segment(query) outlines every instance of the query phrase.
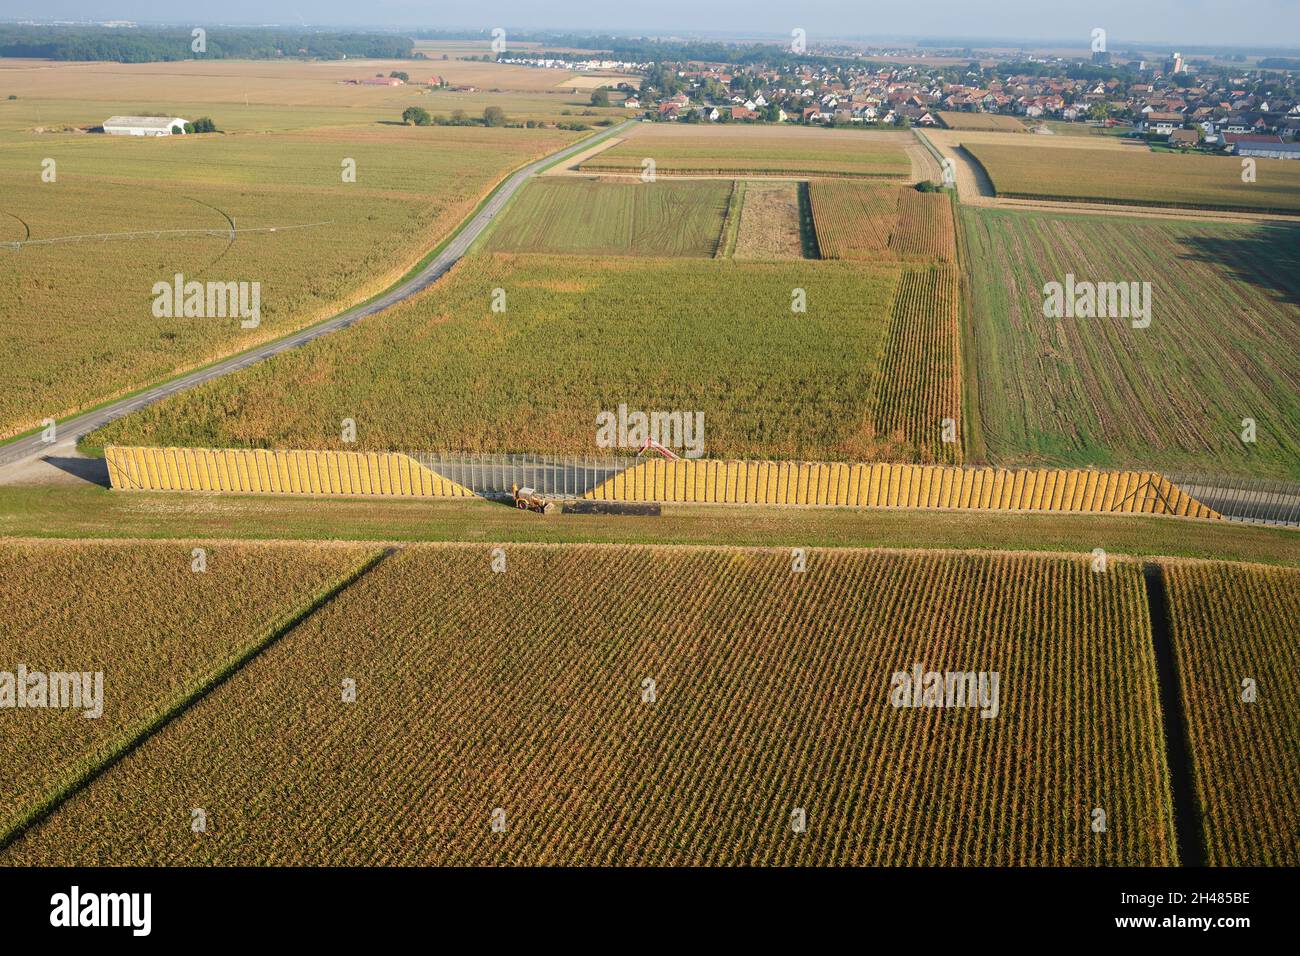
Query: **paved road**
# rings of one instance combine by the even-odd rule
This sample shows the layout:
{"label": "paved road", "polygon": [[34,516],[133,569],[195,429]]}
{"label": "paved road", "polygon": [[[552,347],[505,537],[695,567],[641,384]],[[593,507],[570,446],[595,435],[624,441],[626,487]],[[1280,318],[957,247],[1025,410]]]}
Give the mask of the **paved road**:
{"label": "paved road", "polygon": [[[302,346],[315,339],[347,327],[409,298],[436,282],[451,269],[523,184],[544,166],[592,147],[590,137],[529,164],[513,173],[472,218],[464,224],[439,254],[421,271],[375,300],[325,321],[148,390],[70,419],[57,425],[58,446],[66,450],[83,436],[108,423],[176,393],[243,369],[285,351]],[[56,450],[39,433],[0,447],[0,480],[14,468]],[[622,130],[636,121],[629,120],[608,130],[611,134]]]}

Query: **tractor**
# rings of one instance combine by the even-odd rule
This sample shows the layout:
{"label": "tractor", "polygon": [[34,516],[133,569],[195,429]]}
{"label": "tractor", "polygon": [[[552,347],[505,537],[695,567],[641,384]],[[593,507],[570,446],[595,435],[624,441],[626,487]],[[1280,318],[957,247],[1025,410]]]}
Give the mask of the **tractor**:
{"label": "tractor", "polygon": [[526,486],[521,488],[517,485],[512,485],[512,493],[515,505],[518,509],[532,511],[546,515],[553,514],[557,508],[556,503],[545,499],[532,488]]}

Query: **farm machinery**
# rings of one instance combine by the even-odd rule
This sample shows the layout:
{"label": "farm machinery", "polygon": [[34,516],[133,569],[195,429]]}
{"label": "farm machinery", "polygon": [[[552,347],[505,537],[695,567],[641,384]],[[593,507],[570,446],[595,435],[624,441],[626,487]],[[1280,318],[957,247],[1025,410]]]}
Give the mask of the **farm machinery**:
{"label": "farm machinery", "polygon": [[531,487],[521,487],[512,484],[512,493],[515,505],[518,509],[532,511],[547,515],[554,513],[558,506],[554,501],[550,501],[542,496]]}

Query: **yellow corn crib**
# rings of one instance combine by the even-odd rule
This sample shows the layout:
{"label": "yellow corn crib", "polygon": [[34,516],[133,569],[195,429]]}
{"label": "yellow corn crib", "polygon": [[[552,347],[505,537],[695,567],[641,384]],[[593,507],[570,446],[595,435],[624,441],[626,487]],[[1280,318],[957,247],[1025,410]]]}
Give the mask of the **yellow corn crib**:
{"label": "yellow corn crib", "polygon": [[881,507],[1149,513],[1208,518],[1221,517],[1154,472],[1047,469],[1015,470],[956,466],[652,459],[639,463],[589,491],[584,497],[606,501],[631,501],[822,505]]}
{"label": "yellow corn crib", "polygon": [[405,454],[334,451],[276,451],[244,449],[165,448],[110,446],[104,450],[112,488],[125,490],[198,491],[354,496],[361,495],[416,497],[474,497],[469,489],[445,478]]}
{"label": "yellow corn crib", "polygon": [[[1011,469],[929,465],[650,459],[638,462],[581,495],[599,501],[920,508],[1143,513],[1218,519],[1220,515],[1154,472],[1053,469]],[[437,498],[474,496],[472,489],[446,478],[403,453],[132,447],[109,446],[105,451],[112,488],[122,490],[239,492],[264,494],[361,495]]]}

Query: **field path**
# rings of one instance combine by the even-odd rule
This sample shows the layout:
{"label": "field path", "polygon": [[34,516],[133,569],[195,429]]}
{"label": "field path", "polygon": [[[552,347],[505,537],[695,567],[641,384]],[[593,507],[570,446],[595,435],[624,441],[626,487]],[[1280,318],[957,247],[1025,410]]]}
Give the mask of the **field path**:
{"label": "field path", "polygon": [[[18,472],[33,478],[32,469],[23,467],[54,452],[75,456],[75,445],[83,436],[108,423],[169,396],[245,368],[339,330],[408,299],[434,284],[460,260],[525,182],[551,164],[592,147],[591,138],[586,138],[524,166],[507,177],[469,219],[461,224],[439,252],[423,268],[375,298],[327,320],[145,390],[72,417],[57,426],[57,442],[46,442],[41,431],[0,445],[0,484],[11,482]],[[635,121],[628,120],[610,129],[604,136],[618,133]]]}
{"label": "field path", "polygon": [[[1273,221],[1296,222],[1298,217],[1279,214],[1239,212],[1138,205],[1021,199],[998,197],[986,172],[956,138],[958,131],[941,131],[947,136],[936,136],[933,131],[920,132],[916,134],[925,138],[944,156],[953,160],[956,175],[958,198],[962,203],[978,206],[1057,213],[1064,212],[1143,218],[1174,219],[1207,222],[1250,222]],[[996,142],[1003,142],[1009,134],[995,133],[961,133],[970,142],[987,142],[989,136],[1000,137]],[[1061,145],[1058,140],[1042,147],[1051,148]]]}

